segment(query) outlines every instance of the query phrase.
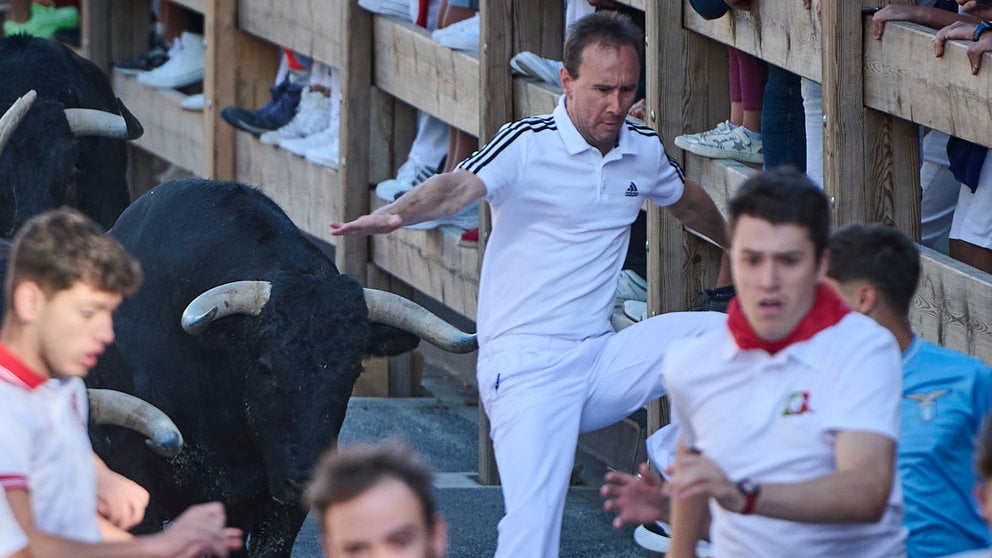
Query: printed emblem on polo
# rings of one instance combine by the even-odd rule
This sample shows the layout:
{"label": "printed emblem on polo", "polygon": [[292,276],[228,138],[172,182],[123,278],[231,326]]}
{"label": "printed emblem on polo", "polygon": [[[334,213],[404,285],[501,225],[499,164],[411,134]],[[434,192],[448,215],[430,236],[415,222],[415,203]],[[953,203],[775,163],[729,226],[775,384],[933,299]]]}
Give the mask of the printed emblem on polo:
{"label": "printed emblem on polo", "polygon": [[937,413],[937,405],[936,400],[940,397],[950,392],[946,388],[928,393],[916,393],[904,395],[906,398],[917,401],[921,419],[928,422],[933,420]]}
{"label": "printed emblem on polo", "polygon": [[635,197],[639,195],[638,190],[634,182],[630,182],[630,183],[625,193],[625,196],[630,197]]}
{"label": "printed emblem on polo", "polygon": [[810,391],[796,391],[791,393],[787,396],[782,414],[784,416],[793,416],[803,414],[814,411],[810,406]]}

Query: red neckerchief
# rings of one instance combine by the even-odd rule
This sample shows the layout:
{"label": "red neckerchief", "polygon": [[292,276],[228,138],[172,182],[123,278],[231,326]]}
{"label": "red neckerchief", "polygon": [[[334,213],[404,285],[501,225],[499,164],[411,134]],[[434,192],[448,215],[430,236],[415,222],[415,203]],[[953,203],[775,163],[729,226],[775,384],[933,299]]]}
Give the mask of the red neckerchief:
{"label": "red neckerchief", "polygon": [[11,352],[6,346],[0,343],[0,365],[12,374],[18,380],[30,389],[34,389],[44,383],[47,379],[32,369],[27,365],[18,357]]}
{"label": "red neckerchief", "polygon": [[728,310],[728,326],[737,345],[743,350],[762,349],[773,355],[791,344],[807,340],[819,332],[838,323],[851,310],[828,285],[821,283],[818,287],[814,303],[810,310],[789,335],[777,341],[765,341],[757,336],[741,310],[737,297],[731,300]]}

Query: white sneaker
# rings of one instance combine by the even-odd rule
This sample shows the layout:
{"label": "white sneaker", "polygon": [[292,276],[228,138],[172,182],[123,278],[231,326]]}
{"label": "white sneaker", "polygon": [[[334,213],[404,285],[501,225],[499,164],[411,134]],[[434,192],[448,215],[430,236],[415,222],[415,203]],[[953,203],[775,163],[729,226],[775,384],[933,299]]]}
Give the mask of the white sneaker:
{"label": "white sneaker", "polygon": [[370,12],[383,15],[397,16],[405,19],[409,19],[409,3],[405,1],[395,0],[359,0],[359,6]]}
{"label": "white sneaker", "polygon": [[384,201],[391,202],[410,189],[438,173],[438,169],[430,167],[417,165],[413,160],[408,159],[398,170],[396,177],[379,183],[376,187],[375,192],[377,196]]}
{"label": "white sneaker", "polygon": [[620,275],[615,293],[615,299],[620,303],[627,300],[647,301],[647,281],[632,270],[623,270]]}
{"label": "white sneaker", "polygon": [[478,220],[478,201],[475,201],[458,213],[449,217],[443,217],[433,220],[405,226],[403,228],[415,230],[428,230],[437,228],[444,225],[453,225],[465,230],[479,227]]}
{"label": "white sneaker", "polygon": [[205,46],[202,35],[184,32],[178,41],[174,41],[173,47],[170,51],[170,57],[167,62],[155,69],[138,75],[137,79],[141,83],[148,86],[158,88],[180,88],[202,81],[204,69]]}
{"label": "white sneaker", "polygon": [[339,155],[339,150],[338,137],[335,133],[334,141],[316,147],[306,151],[305,158],[313,163],[334,169],[338,169]]}
{"label": "white sneaker", "polygon": [[[670,547],[670,526],[666,523],[658,521],[653,524],[643,524],[638,526],[634,532],[634,539],[637,544],[643,548],[655,552],[659,552],[663,553],[668,551]],[[709,541],[698,541],[696,547],[696,553],[699,558],[712,558],[712,553]]]}
{"label": "white sneaker", "polygon": [[692,143],[698,143],[714,135],[724,135],[730,132],[735,126],[727,120],[720,123],[713,129],[693,134],[686,134],[677,136],[674,141],[675,145],[683,149],[687,149],[685,146]]}
{"label": "white sneaker", "polygon": [[200,94],[189,95],[181,101],[180,105],[182,109],[192,111],[204,111],[205,99],[204,94],[200,93]]}
{"label": "white sneaker", "polygon": [[755,163],[763,163],[762,141],[758,139],[752,140],[743,127],[738,127],[725,133],[717,133],[711,134],[695,142],[685,142],[680,146],[677,139],[675,144],[687,151],[701,156],[718,159],[732,159],[744,162]]}
{"label": "white sneaker", "polygon": [[432,34],[432,39],[440,44],[456,50],[478,52],[479,48],[480,36],[479,28],[480,22],[480,15],[477,13],[469,18],[452,24],[444,28],[435,30]]}
{"label": "white sneaker", "polygon": [[310,90],[308,86],[303,90],[296,114],[290,122],[281,128],[263,133],[260,137],[261,143],[268,145],[279,145],[281,140],[305,137],[327,129],[330,125],[331,115],[331,102],[330,97],[319,92]]}
{"label": "white sneaker", "polygon": [[555,86],[561,87],[560,74],[560,69],[564,66],[561,61],[554,60],[543,58],[529,51],[524,51],[515,55],[510,62],[511,69],[522,75],[533,77]]}
{"label": "white sneaker", "polygon": [[308,151],[316,148],[325,146],[331,143],[337,144],[338,140],[338,127],[333,124],[323,130],[311,135],[299,138],[286,139],[279,141],[279,147],[287,150],[301,157],[305,157]]}

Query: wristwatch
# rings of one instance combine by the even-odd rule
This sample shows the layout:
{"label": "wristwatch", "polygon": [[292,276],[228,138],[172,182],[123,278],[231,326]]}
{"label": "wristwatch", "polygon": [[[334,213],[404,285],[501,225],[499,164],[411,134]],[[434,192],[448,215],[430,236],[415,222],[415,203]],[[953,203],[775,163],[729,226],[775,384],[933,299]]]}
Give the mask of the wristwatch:
{"label": "wristwatch", "polygon": [[976,27],[972,37],[972,42],[978,42],[980,39],[982,34],[988,30],[992,29],[992,21],[981,21]]}
{"label": "wristwatch", "polygon": [[744,479],[737,482],[737,487],[740,492],[745,498],[745,503],[743,509],[739,512],[743,515],[747,515],[754,512],[761,489],[761,485],[756,482],[749,479]]}

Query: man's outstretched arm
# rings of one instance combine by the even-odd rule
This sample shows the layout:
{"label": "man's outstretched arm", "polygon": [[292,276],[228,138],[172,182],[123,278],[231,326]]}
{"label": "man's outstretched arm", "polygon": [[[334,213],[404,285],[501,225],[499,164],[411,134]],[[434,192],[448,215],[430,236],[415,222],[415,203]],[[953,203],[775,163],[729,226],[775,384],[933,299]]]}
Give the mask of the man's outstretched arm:
{"label": "man's outstretched arm", "polygon": [[410,225],[458,213],[471,203],[483,197],[486,192],[485,184],[474,173],[461,169],[434,176],[402,195],[399,199],[368,214],[346,223],[330,223],[331,234],[336,236],[341,235],[365,235],[389,233],[404,225]]}

